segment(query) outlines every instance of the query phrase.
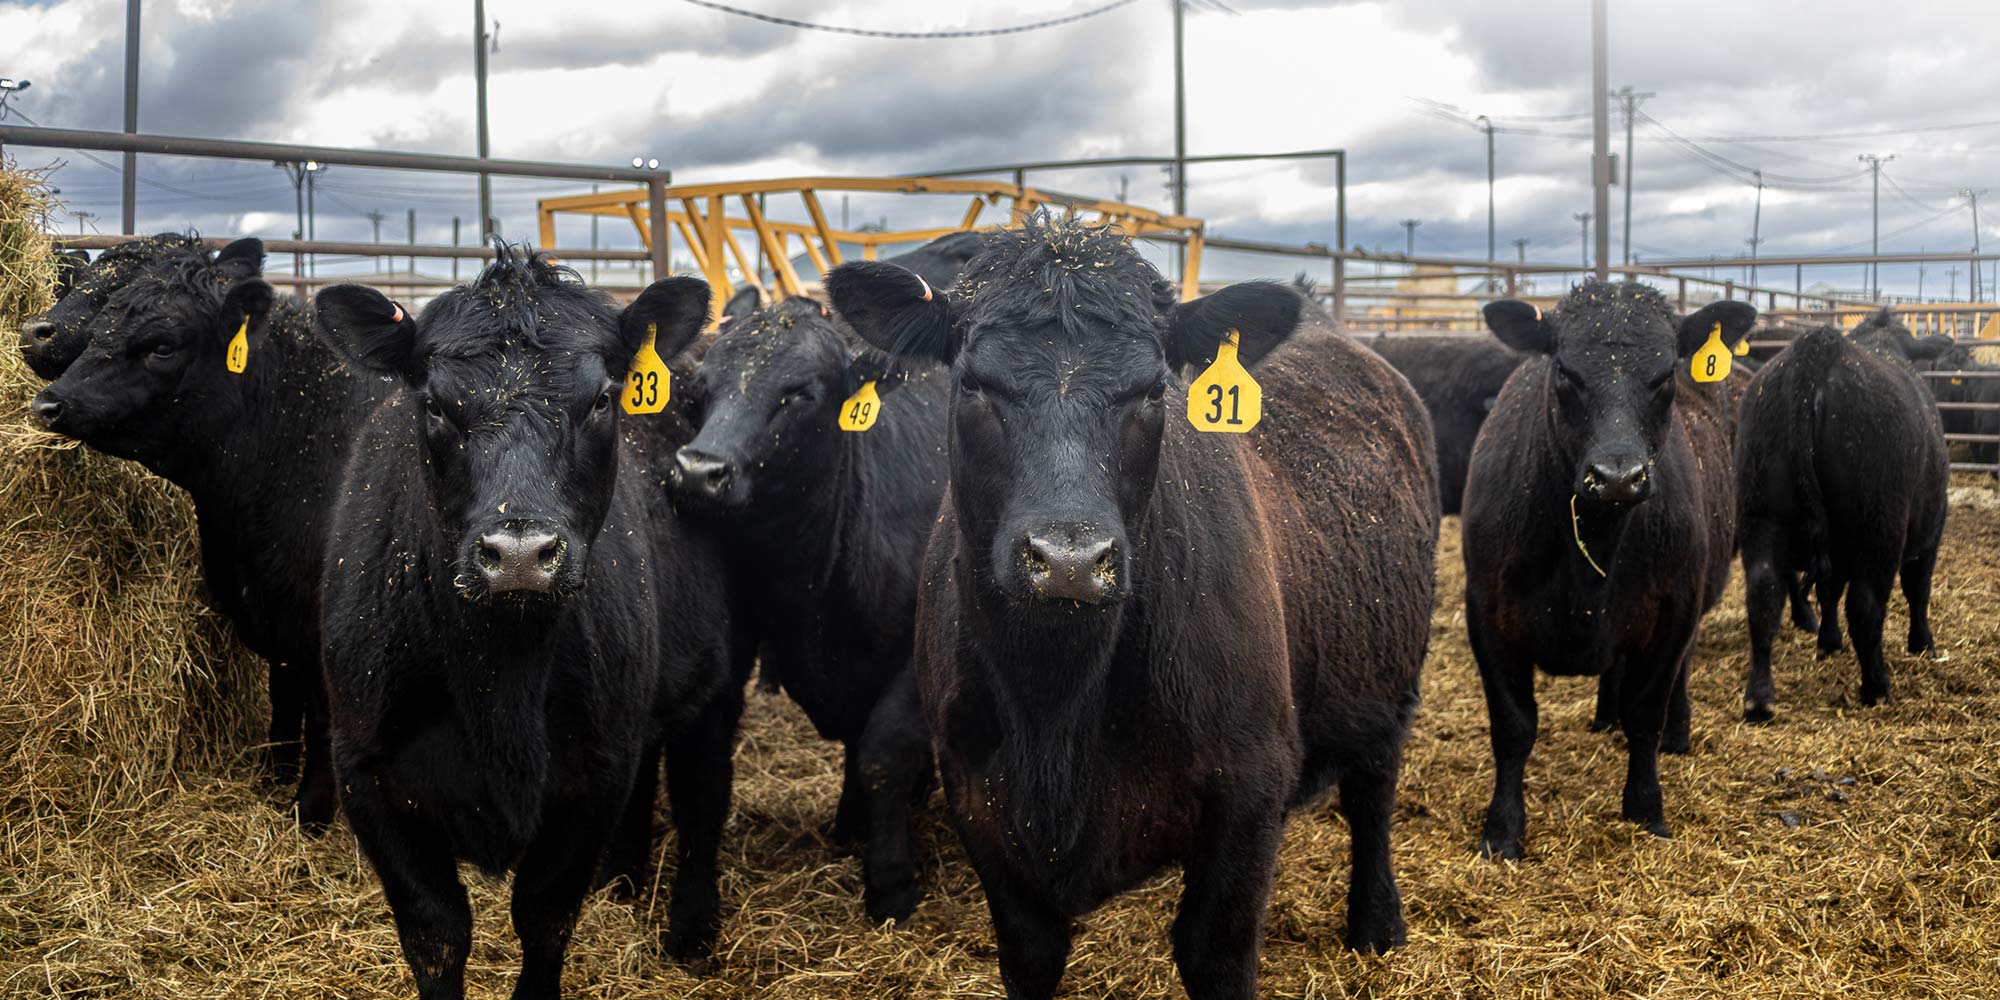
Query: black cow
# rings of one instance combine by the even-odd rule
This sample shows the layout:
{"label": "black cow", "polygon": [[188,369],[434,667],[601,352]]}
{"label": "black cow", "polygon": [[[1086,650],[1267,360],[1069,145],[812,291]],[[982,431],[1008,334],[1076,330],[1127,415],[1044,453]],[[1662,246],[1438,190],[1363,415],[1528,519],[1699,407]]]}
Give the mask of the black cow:
{"label": "black cow", "polygon": [[1881,649],[1885,605],[1898,572],[1910,612],[1907,650],[1927,654],[1934,644],[1927,614],[1931,584],[1947,513],[1949,459],[1937,411],[1910,365],[1910,358],[1930,360],[1951,349],[1949,337],[1916,339],[1885,309],[1844,337],[1830,326],[1803,335],[1759,371],[1744,406],[1734,462],[1751,643],[1751,661],[1744,699],[1744,719],[1760,723],[1773,718],[1774,686],[1770,671],[1771,642],[1786,595],[1816,583],[1820,603],[1819,647],[1826,656],[1841,648],[1837,606],[1845,589],[1847,617],[1861,667],[1861,700],[1870,706],[1888,697],[1891,683]]}
{"label": "black cow", "polygon": [[1409,380],[1430,414],[1437,446],[1438,480],[1443,515],[1460,514],[1468,465],[1476,436],[1507,378],[1527,356],[1486,338],[1380,335],[1365,342]]}
{"label": "black cow", "polygon": [[32,371],[45,380],[57,379],[84,349],[89,337],[89,324],[117,289],[129,282],[139,269],[164,258],[190,253],[205,253],[198,238],[177,233],[162,233],[151,237],[121,243],[100,253],[96,261],[89,261],[82,251],[68,251],[58,256],[58,280],[55,291],[56,303],[47,311],[26,321],[20,330],[19,346]]}
{"label": "black cow", "polygon": [[[196,507],[205,579],[213,602],[232,620],[245,644],[270,664],[271,754],[279,780],[300,779],[295,805],[302,826],[314,831],[332,819],[334,799],[325,757],[324,700],[320,682],[317,588],[331,490],[354,428],[382,390],[380,381],[355,377],[313,332],[308,312],[261,280],[262,242],[245,238],[214,255],[193,241],[152,247],[147,258],[110,267],[112,252],[101,256],[81,287],[63,300],[64,309],[88,296],[104,298],[86,328],[87,344],[30,406],[43,425],[110,454],[135,461],[188,491]],[[247,345],[245,371],[232,373],[224,362],[230,343],[240,333]],[[306,733],[303,765],[298,748],[302,724]]]}
{"label": "black cow", "polygon": [[[1919,377],[1938,404],[1953,404],[1940,407],[1940,416],[1944,433],[1954,435],[2000,436],[2000,368],[1977,361],[1971,344],[1953,343],[1939,352],[1910,360],[1919,373]],[[2000,443],[1988,440],[1967,443],[1967,458],[1974,463],[1992,465],[2000,461]],[[1997,408],[1983,410],[1958,408],[1965,404],[1992,406]]]}
{"label": "black cow", "polygon": [[357,366],[399,382],[359,431],[336,500],[324,577],[325,666],[342,803],[362,849],[380,877],[421,996],[460,997],[473,922],[454,862],[463,859],[492,874],[515,870],[512,910],[524,957],[515,997],[556,997],[569,933],[629,799],[650,799],[650,766],[664,740],[682,857],[665,945],[682,958],[707,949],[717,926],[716,850],[729,802],[730,746],[741,705],[741,681],[733,682],[718,553],[676,522],[639,446],[620,430],[619,398],[626,369],[650,336],[669,359],[706,323],[708,290],[698,278],[656,281],[622,312],[566,270],[503,245],[476,281],[443,294],[415,318],[369,288],[336,285],[318,296],[319,329]]}
{"label": "black cow", "polygon": [[[837,309],[875,346],[952,368],[949,489],[926,553],[918,602],[916,670],[953,822],[987,893],[1009,996],[1046,998],[1055,991],[1071,941],[1071,919],[1177,861],[1187,885],[1173,926],[1174,958],[1191,996],[1252,997],[1263,920],[1285,816],[1336,782],[1353,837],[1347,940],[1357,949],[1386,950],[1406,936],[1388,846],[1395,785],[1429,631],[1437,521],[1428,419],[1406,381],[1280,284],[1244,283],[1185,304],[1116,230],[1034,219],[993,236],[949,295],[890,263],[852,263],[833,270],[828,287]],[[1263,387],[1263,419],[1251,437],[1195,431],[1181,371],[1206,369],[1232,331]]]}
{"label": "black cow", "polygon": [[[808,714],[821,736],[847,744],[843,789],[832,831],[837,841],[864,841],[864,896],[871,921],[908,918],[918,895],[909,832],[911,803],[929,791],[932,767],[910,662],[919,563],[944,487],[947,378],[935,372],[907,373],[862,343],[817,301],[799,296],[747,313],[740,308],[753,294],[732,301],[732,317],[703,357],[698,376],[701,399],[700,434],[678,453],[671,479],[679,506],[719,532],[737,569],[730,581],[737,612],[755,625],[762,679],[782,686]],[[882,410],[866,432],[845,432],[836,424],[851,395],[872,381]]]}
{"label": "black cow", "polygon": [[1685,750],[1688,738],[1687,676],[1701,616],[1722,595],[1733,554],[1734,514],[1721,386],[1694,382],[1689,361],[1718,328],[1725,348],[1742,339],[1756,318],[1753,306],[1725,300],[1677,321],[1664,297],[1646,285],[1592,281],[1577,285],[1549,316],[1518,300],[1489,303],[1483,312],[1490,327],[1509,347],[1536,354],[1509,379],[1475,444],[1463,510],[1467,627],[1487,700],[1497,775],[1478,850],[1493,857],[1519,858],[1525,821],[1521,778],[1538,729],[1533,677],[1537,666],[1551,674],[1617,677],[1601,689],[1628,737],[1628,761],[1622,815],[1667,837],[1656,758],[1660,749]]}

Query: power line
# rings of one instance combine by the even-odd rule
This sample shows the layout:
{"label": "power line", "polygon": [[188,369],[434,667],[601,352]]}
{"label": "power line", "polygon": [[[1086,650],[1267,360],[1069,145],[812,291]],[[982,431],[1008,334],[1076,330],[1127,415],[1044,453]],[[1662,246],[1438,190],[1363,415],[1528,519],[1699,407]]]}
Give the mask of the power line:
{"label": "power line", "polygon": [[937,31],[899,31],[866,29],[821,24],[761,13],[706,0],[683,0],[692,5],[782,26],[863,37],[895,39],[956,39],[1017,34],[1075,23],[1131,4],[1136,0],[1118,0],[1074,14],[1047,20],[1002,28]]}

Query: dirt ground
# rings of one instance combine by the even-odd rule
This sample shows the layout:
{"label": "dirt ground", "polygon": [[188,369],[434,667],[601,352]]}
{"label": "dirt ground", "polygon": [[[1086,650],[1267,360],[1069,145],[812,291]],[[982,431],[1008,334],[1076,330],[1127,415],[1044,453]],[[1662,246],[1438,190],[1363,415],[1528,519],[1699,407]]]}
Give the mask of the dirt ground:
{"label": "dirt ground", "polygon": [[[1409,947],[1384,957],[1359,957],[1340,948],[1348,834],[1330,805],[1293,818],[1288,829],[1261,962],[1263,994],[1278,997],[1815,997],[1846,989],[1873,995],[1957,997],[2000,994],[2000,500],[1969,478],[1958,491],[1935,597],[1937,660],[1903,656],[1901,598],[1891,612],[1893,705],[1861,710],[1852,655],[1816,663],[1811,637],[1787,630],[1774,662],[1782,706],[1774,725],[1748,726],[1737,719],[1747,650],[1740,580],[1706,622],[1696,667],[1693,754],[1662,762],[1671,841],[1658,841],[1617,819],[1624,753],[1617,737],[1587,733],[1592,682],[1542,678],[1543,735],[1529,769],[1529,858],[1507,865],[1469,855],[1491,782],[1484,707],[1464,632],[1456,519],[1447,520],[1423,709],[1409,746],[1394,841],[1410,931]],[[37,801],[10,786],[0,816],[0,995],[210,997],[407,995],[412,989],[381,892],[343,828],[316,840],[300,835],[256,777],[256,748],[246,739],[133,802]],[[573,997],[865,997],[1002,996],[983,895],[934,804],[923,829],[926,897],[907,927],[867,927],[859,902],[859,865],[821,837],[837,797],[838,755],[783,697],[753,693],[742,737],[722,889],[727,916],[714,966],[700,979],[658,958],[664,893],[628,905],[599,895],[587,904],[569,957],[567,987]],[[1083,920],[1065,984],[1074,997],[1181,996],[1166,940],[1179,877],[1168,873]],[[506,885],[468,874],[478,920],[469,991],[495,997],[510,989],[519,954],[506,915]]]}

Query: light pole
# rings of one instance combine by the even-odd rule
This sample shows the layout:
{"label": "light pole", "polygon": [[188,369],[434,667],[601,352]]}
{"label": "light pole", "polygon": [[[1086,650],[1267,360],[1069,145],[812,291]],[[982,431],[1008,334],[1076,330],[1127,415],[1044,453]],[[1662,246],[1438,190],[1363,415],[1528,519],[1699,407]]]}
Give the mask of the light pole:
{"label": "light pole", "polygon": [[4,120],[8,110],[7,103],[12,96],[31,87],[31,81],[26,80],[0,77],[0,120]]}
{"label": "light pole", "polygon": [[1625,119],[1626,131],[1626,141],[1624,171],[1623,212],[1623,260],[1626,265],[1632,264],[1630,228],[1632,188],[1633,136],[1637,105],[1640,101],[1657,95],[1652,92],[1636,92],[1628,85],[1621,88],[1616,94],[1620,99]]}
{"label": "light pole", "polygon": [[1760,242],[1761,208],[1761,194],[1764,186],[1760,168],[1752,171],[1756,184],[1756,198],[1753,213],[1753,233],[1748,242],[1750,250],[1749,284],[1753,302],[1756,287],[1757,273],[1756,259]]}
{"label": "light pole", "polygon": [[1985,193],[1984,189],[1977,190],[1969,189],[1960,189],[1959,194],[1969,200],[1971,210],[1973,230],[1972,250],[1974,257],[1972,261],[1969,282],[1969,301],[1978,301],[1981,287],[1980,263],[1977,259],[1980,249],[1978,217],[1978,198]]}
{"label": "light pole", "polygon": [[[1881,165],[1896,158],[1894,154],[1885,157],[1872,154],[1863,154],[1858,157],[1859,161],[1869,164],[1873,178],[1873,187],[1871,217],[1871,257],[1879,256],[1879,192]],[[1880,300],[1879,280],[1879,262],[1871,260],[1869,267],[1870,300]]]}
{"label": "light pole", "polygon": [[1587,270],[1590,263],[1590,221],[1592,217],[1592,212],[1573,213],[1573,219],[1579,222],[1581,229],[1581,262]]}
{"label": "light pole", "polygon": [[1418,219],[1404,219],[1399,222],[1406,230],[1406,245],[1405,256],[1410,257],[1414,255],[1414,232],[1421,223]]}
{"label": "light pole", "polygon": [[[1490,271],[1496,257],[1495,208],[1495,156],[1494,127],[1488,115],[1476,116],[1475,121],[1482,123],[1481,128],[1486,135],[1488,195],[1488,245],[1487,261]],[[1489,289],[1492,285],[1492,277],[1489,273]]]}

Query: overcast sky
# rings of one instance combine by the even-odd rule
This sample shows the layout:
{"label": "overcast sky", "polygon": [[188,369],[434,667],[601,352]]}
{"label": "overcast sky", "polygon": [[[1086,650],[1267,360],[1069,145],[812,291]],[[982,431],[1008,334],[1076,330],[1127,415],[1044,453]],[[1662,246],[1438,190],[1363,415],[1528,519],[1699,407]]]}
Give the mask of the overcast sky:
{"label": "overcast sky", "polygon": [[[891,174],[1025,160],[1172,153],[1171,0],[1143,0],[1076,24],[1024,34],[961,40],[875,40],[766,24],[678,2],[487,0],[499,28],[489,84],[494,156],[608,163],[656,155],[684,182],[826,173]],[[1959,188],[2000,188],[2000,14],[1976,0],[1820,0],[1807,4],[1651,0],[1610,5],[1611,84],[1647,91],[1634,160],[1632,244],[1644,256],[1742,254],[1750,237],[1755,193],[1746,171],[1763,169],[1762,253],[1867,251],[1871,191],[1860,153],[1888,154],[1880,206],[1883,251],[1969,248],[1974,226]],[[1225,0],[1235,14],[1192,3],[1187,18],[1188,142],[1191,155],[1337,147],[1349,150],[1349,243],[1400,250],[1411,217],[1419,252],[1481,257],[1486,241],[1485,139],[1429,101],[1498,120],[1498,245],[1526,237],[1530,260],[1580,260],[1578,213],[1589,209],[1587,116],[1589,71],[1587,0],[1330,2]],[[462,153],[474,152],[471,2],[148,0],[144,10],[140,128],[160,133]],[[121,126],[124,3],[117,0],[0,3],[0,74],[34,82],[11,105],[45,125],[115,130]],[[283,237],[294,227],[290,182],[268,164],[141,158],[140,228]],[[1200,165],[1190,170],[1190,210],[1216,234],[1296,243],[1334,239],[1331,163]],[[320,238],[369,238],[368,210],[387,212],[383,238],[404,241],[406,209],[417,210],[419,240],[449,242],[451,216],[477,213],[470,180],[335,167],[324,177],[315,225]],[[1001,27],[1098,6],[1103,0],[732,0],[740,7],[828,24],[895,30]],[[72,208],[99,214],[85,228],[116,230],[118,175],[76,153],[9,148],[19,164],[64,163],[53,178]],[[1123,179],[1134,202],[1168,208],[1164,177],[1151,167],[1034,176],[1047,188],[1115,197]],[[506,232],[531,234],[534,197],[579,190],[574,184],[496,181]],[[854,204],[855,223],[885,215],[892,226],[926,224],[960,209],[899,199]],[[2000,242],[2000,211],[1986,210],[1982,240]],[[605,241],[634,244],[629,227],[605,225]],[[1858,271],[1825,271],[1827,281],[1858,287]],[[1924,290],[1940,294],[1949,278],[1938,264]],[[1809,136],[1805,141],[1743,142],[1745,136]],[[1913,290],[1915,269],[1884,282]]]}

